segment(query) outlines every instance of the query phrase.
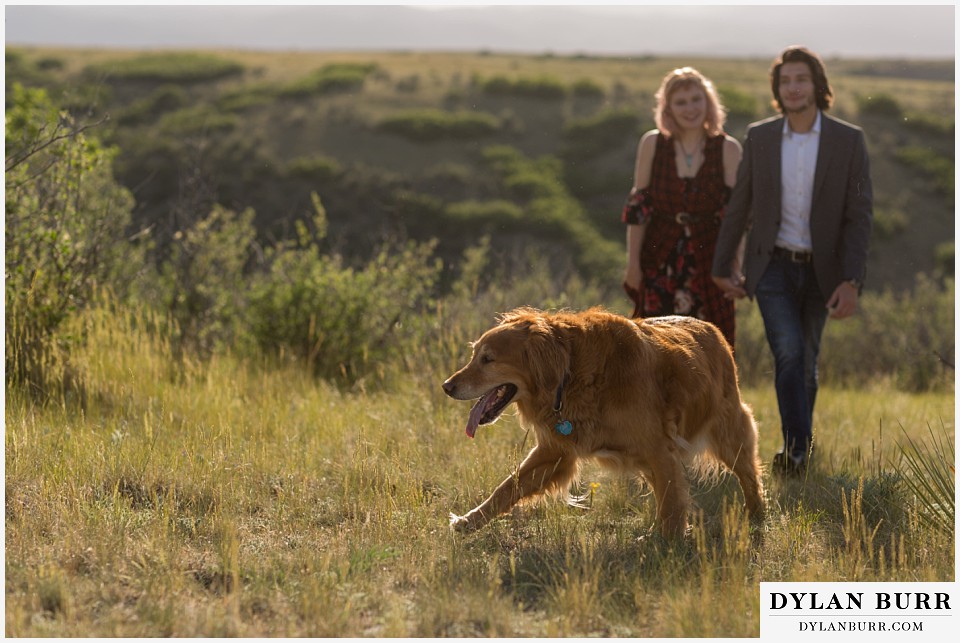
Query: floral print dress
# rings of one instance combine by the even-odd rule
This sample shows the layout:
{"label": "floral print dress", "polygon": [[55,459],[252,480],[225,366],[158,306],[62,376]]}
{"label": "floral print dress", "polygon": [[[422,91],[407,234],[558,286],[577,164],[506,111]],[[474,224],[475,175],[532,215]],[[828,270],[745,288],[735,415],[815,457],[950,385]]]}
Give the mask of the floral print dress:
{"label": "floral print dress", "polygon": [[724,180],[723,159],[724,134],[708,138],[705,144],[704,161],[695,176],[683,179],[677,172],[675,145],[672,138],[659,134],[648,187],[631,195],[624,208],[622,221],[629,224],[647,224],[641,255],[642,284],[639,291],[627,291],[636,304],[633,317],[648,317],[679,314],[696,317],[716,324],[732,347],[735,339],[734,302],[725,298],[710,276],[717,237],[730,191]]}

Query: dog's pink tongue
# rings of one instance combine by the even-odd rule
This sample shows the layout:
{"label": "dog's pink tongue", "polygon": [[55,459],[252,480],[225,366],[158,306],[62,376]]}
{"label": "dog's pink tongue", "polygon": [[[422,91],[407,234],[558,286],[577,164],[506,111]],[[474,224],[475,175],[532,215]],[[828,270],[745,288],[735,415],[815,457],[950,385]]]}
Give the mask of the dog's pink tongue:
{"label": "dog's pink tongue", "polygon": [[485,397],[481,397],[471,409],[466,427],[466,433],[470,439],[474,437],[485,409]]}

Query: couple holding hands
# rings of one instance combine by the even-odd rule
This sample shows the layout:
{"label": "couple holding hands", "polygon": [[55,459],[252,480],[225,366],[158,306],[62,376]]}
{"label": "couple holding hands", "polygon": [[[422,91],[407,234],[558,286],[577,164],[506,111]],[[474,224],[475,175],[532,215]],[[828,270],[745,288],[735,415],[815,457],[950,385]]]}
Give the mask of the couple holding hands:
{"label": "couple holding hands", "polygon": [[774,62],[769,73],[774,106],[780,115],[749,125],[743,145],[724,133],[725,112],[712,81],[688,66],[668,73],[657,92],[654,113],[657,128],[643,135],[638,146],[633,186],[621,216],[627,227],[627,265],[623,285],[635,304],[634,317],[688,314],[716,324],[733,348],[735,338],[734,301],[742,297],[756,298],[775,363],[775,384],[785,446],[773,459],[773,471],[783,475],[804,474],[812,451],[812,419],[817,390],[817,359],[826,318],[843,319],[855,313],[866,269],[867,250],[872,222],[872,189],[863,130],[825,114],[834,100],[821,58],[806,48],[794,46],[784,50]]}

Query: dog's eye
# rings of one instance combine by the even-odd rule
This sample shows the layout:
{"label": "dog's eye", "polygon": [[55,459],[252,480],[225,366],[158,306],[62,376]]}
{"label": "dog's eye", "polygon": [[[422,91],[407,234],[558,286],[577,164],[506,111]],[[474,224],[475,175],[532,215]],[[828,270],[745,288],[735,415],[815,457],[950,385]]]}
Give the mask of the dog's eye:
{"label": "dog's eye", "polygon": [[481,355],[479,360],[481,364],[488,364],[494,361],[493,358],[488,355],[484,354],[486,355]]}

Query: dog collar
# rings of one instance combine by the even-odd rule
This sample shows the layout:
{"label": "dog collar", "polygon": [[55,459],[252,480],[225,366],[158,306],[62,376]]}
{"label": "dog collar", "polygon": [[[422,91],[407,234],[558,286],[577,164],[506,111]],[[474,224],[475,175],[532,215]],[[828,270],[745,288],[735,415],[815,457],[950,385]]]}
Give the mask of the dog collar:
{"label": "dog collar", "polygon": [[570,435],[573,431],[573,424],[568,420],[563,419],[562,412],[562,400],[565,383],[569,374],[565,374],[556,392],[555,403],[553,409],[558,416],[558,420],[554,427],[557,433],[566,436]]}

